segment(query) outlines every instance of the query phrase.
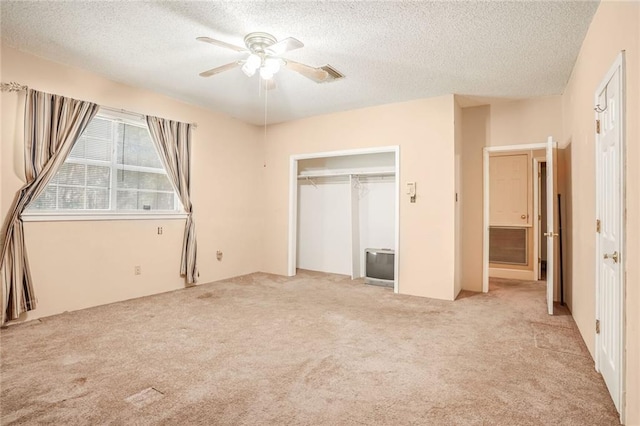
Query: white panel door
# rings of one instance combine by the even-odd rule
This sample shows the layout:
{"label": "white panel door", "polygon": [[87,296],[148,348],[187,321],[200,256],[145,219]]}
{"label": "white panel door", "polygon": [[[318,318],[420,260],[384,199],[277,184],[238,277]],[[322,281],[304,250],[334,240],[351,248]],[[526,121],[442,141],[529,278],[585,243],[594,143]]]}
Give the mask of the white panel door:
{"label": "white panel door", "polygon": [[621,121],[623,117],[621,97],[622,82],[621,65],[609,74],[596,94],[598,107],[596,130],[600,132],[596,136],[596,213],[598,222],[596,227],[596,367],[602,374],[617,409],[620,410],[621,393],[622,339],[623,286],[622,273],[623,225],[622,221],[623,203],[623,171]]}

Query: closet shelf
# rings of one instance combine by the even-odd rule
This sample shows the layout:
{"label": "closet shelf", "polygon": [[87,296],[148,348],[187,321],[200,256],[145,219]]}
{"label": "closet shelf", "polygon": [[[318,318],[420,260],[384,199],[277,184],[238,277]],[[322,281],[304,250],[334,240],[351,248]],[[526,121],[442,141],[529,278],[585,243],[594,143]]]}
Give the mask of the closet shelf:
{"label": "closet shelf", "polygon": [[371,177],[380,176],[393,176],[397,173],[393,170],[379,170],[375,171],[330,171],[308,172],[303,172],[298,175],[298,179],[315,178],[330,177],[351,176],[358,177],[373,176]]}

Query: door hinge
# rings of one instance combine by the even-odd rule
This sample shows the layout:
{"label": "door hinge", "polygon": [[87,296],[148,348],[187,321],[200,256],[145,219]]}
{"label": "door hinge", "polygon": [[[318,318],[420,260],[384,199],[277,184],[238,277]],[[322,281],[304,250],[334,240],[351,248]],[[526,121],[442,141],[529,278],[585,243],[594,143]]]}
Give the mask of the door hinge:
{"label": "door hinge", "polygon": [[600,320],[598,319],[596,319],[595,327],[596,329],[596,334],[600,334]]}
{"label": "door hinge", "polygon": [[598,118],[596,121],[596,133],[599,134],[600,134],[600,121]]}
{"label": "door hinge", "polygon": [[597,219],[596,222],[596,232],[599,233],[601,232],[601,223],[600,219]]}

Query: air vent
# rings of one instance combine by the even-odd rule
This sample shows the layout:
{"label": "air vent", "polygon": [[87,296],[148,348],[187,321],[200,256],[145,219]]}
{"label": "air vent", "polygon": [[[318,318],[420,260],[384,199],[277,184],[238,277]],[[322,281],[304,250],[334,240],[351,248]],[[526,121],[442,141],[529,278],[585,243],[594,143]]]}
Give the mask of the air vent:
{"label": "air vent", "polygon": [[327,64],[328,65],[321,66],[320,68],[328,73],[329,77],[323,81],[323,83],[336,81],[345,77],[345,75],[341,73],[331,66]]}
{"label": "air vent", "polygon": [[489,234],[489,261],[492,263],[497,263],[519,265],[528,265],[528,253],[527,228],[490,227]]}

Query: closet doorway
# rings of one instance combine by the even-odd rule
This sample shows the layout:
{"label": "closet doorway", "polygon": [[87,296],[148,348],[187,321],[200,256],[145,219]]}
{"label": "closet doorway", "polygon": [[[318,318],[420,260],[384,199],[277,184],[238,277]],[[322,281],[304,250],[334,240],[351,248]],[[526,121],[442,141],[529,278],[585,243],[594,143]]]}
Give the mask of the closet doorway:
{"label": "closet doorway", "polygon": [[399,288],[398,271],[399,255],[399,146],[292,155],[290,159],[289,228],[288,255],[288,276],[295,276],[297,268],[349,275],[354,279],[365,276],[365,249],[373,248],[395,250],[393,291],[398,294]]}

